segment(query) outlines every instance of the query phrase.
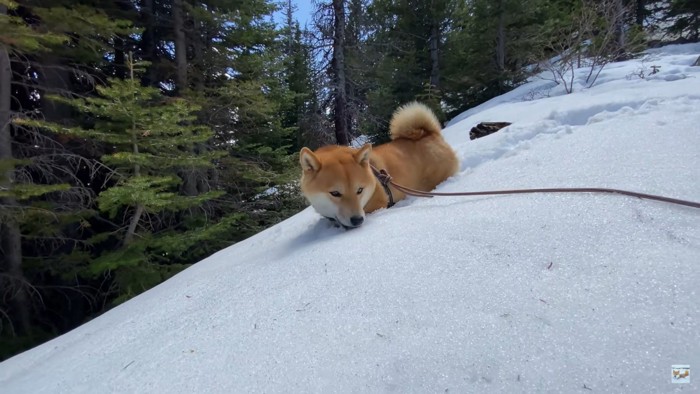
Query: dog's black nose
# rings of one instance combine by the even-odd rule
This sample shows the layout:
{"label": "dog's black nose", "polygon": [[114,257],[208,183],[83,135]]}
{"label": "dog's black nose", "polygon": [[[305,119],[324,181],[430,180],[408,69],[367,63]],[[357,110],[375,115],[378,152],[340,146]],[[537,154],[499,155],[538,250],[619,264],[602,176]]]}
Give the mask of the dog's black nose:
{"label": "dog's black nose", "polygon": [[356,217],[351,217],[351,219],[350,220],[353,226],[358,226],[362,224],[364,220],[364,218],[360,216],[354,216]]}

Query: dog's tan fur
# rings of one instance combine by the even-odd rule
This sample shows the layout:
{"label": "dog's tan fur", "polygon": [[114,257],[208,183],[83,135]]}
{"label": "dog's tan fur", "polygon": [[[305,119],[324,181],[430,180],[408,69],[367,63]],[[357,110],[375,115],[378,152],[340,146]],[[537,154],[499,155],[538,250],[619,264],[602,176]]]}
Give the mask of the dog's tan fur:
{"label": "dog's tan fur", "polygon": [[[360,225],[366,214],[387,206],[388,198],[383,188],[371,171],[369,163],[380,169],[386,169],[396,183],[407,187],[425,191],[433,190],[436,186],[457,172],[459,163],[455,153],[442,137],[440,123],[431,110],[423,104],[414,102],[401,107],[394,113],[390,125],[390,134],[393,141],[373,148],[369,143],[358,149],[341,146],[325,146],[313,152],[307,148],[302,148],[300,155],[300,163],[302,168],[301,187],[303,194],[321,215],[337,220],[346,227],[355,227]],[[394,201],[398,201],[404,198],[405,194],[391,187]],[[337,192],[340,196],[332,196],[331,192]]]}

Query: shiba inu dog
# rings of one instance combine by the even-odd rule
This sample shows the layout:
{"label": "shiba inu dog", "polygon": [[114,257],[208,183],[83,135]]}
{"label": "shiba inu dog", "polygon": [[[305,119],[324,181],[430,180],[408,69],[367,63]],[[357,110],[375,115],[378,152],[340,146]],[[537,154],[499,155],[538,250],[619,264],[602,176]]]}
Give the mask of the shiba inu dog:
{"label": "shiba inu dog", "polygon": [[[326,146],[313,151],[305,147],[300,150],[300,162],[302,170],[301,183],[302,193],[318,213],[348,228],[360,226],[364,222],[365,214],[388,206],[389,195],[373,172],[370,164],[378,169],[385,169],[397,184],[422,191],[429,191],[458,171],[459,163],[455,153],[442,137],[440,123],[432,111],[425,105],[415,102],[397,108],[390,122],[390,134],[392,141],[373,148],[371,144],[366,144],[358,149],[342,146]],[[405,194],[389,186],[394,202],[403,199]]]}

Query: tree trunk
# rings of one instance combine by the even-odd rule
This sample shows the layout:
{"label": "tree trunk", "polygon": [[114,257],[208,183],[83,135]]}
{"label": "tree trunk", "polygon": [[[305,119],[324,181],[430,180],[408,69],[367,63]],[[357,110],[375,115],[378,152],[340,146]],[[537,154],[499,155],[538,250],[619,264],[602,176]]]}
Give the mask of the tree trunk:
{"label": "tree trunk", "polygon": [[206,78],[208,72],[207,65],[204,54],[205,47],[208,49],[211,44],[212,39],[200,20],[195,15],[192,19],[195,35],[191,40],[192,54],[193,57],[192,64],[197,71],[187,78],[196,92],[202,92],[207,82]]}
{"label": "tree trunk", "polygon": [[[201,178],[202,172],[196,169],[192,168],[186,168],[178,171],[178,176],[182,179],[182,183],[180,188],[182,193],[186,196],[195,196],[199,194],[198,190],[200,186],[203,187],[203,184],[200,185],[199,179]],[[194,149],[190,149],[191,152]]]}
{"label": "tree trunk", "polygon": [[439,69],[439,52],[440,30],[437,21],[433,21],[431,28],[431,34],[429,40],[429,46],[431,63],[430,84],[434,89],[439,89],[440,70]]}
{"label": "tree trunk", "polygon": [[176,89],[179,94],[181,94],[187,90],[187,43],[185,33],[184,17],[183,0],[174,0],[172,9],[173,15],[173,26],[175,41],[174,40],[176,67]]}
{"label": "tree trunk", "polygon": [[287,39],[285,45],[285,56],[293,56],[294,40],[294,6],[291,0],[287,0],[285,7],[285,19],[286,27],[289,29]]}
{"label": "tree trunk", "polygon": [[142,0],[141,5],[141,17],[143,25],[145,28],[142,34],[141,47],[144,59],[150,62],[150,64],[146,72],[142,78],[142,82],[147,86],[156,86],[158,83],[157,67],[158,59],[155,34],[155,17],[154,0]]}
{"label": "tree trunk", "polygon": [[[114,71],[113,77],[120,79],[125,79],[127,75],[128,69],[126,62],[126,54],[132,52],[132,49],[127,44],[129,41],[128,37],[120,34],[119,34],[114,37],[114,51],[113,73]],[[135,8],[131,0],[116,0],[115,4],[119,11],[117,13],[118,17],[124,18],[128,15],[130,15],[138,8]]]}
{"label": "tree trunk", "polygon": [[[176,89],[178,95],[182,97],[188,89],[188,64],[187,55],[188,45],[187,38],[185,34],[185,21],[184,0],[174,0],[173,5],[173,27],[175,39],[176,79]],[[199,194],[200,189],[205,188],[204,173],[202,170],[194,168],[185,168],[177,172],[183,181],[181,188],[182,193],[188,196],[195,196]],[[200,40],[196,39],[192,41],[195,53],[201,53],[199,46]],[[203,87],[203,81],[200,76],[194,76],[193,79],[195,84]],[[194,154],[197,149],[204,149],[201,143],[189,150]],[[199,29],[195,29],[195,33],[200,34],[205,34]],[[195,58],[195,62],[203,59]],[[200,74],[204,75],[205,73],[202,69]],[[195,21],[195,27],[199,23]]]}
{"label": "tree trunk", "polygon": [[114,38],[115,44],[114,71],[114,77],[120,79],[125,79],[127,71],[126,62],[126,57],[124,49],[125,44],[125,40],[122,36],[118,36]]}
{"label": "tree trunk", "polygon": [[505,69],[505,11],[503,3],[503,0],[499,0],[498,5],[498,19],[497,34],[496,57],[496,61],[498,69],[502,73]]}
{"label": "tree trunk", "polygon": [[124,239],[124,246],[128,246],[133,242],[136,232],[137,227],[141,217],[144,211],[144,205],[138,204],[136,209],[131,219],[126,235]]}
{"label": "tree trunk", "polygon": [[635,19],[636,23],[639,27],[643,27],[644,22],[646,15],[646,13],[645,0],[637,0],[636,2],[635,15]]}
{"label": "tree trunk", "polygon": [[[17,314],[17,333],[23,333],[29,329],[29,322],[30,310],[29,299],[25,286],[26,281],[22,271],[21,231],[19,225],[15,219],[17,203],[13,197],[2,197],[0,203],[0,271],[7,275],[10,289],[13,296],[12,304]],[[0,161],[9,161],[13,160],[11,128],[10,124],[11,118],[11,90],[12,74],[10,58],[6,47],[0,45]],[[10,165],[8,169],[0,173],[0,189],[9,189],[12,184],[14,167]],[[0,4],[0,15],[5,15],[7,11],[6,6]]]}
{"label": "tree trunk", "polygon": [[[145,209],[145,208],[142,204],[138,203],[136,207],[135,211],[132,217],[124,239],[123,245],[127,246],[133,241],[139,221]],[[135,155],[139,153],[139,148],[135,134],[136,132],[136,126],[134,123],[132,126],[132,151]],[[134,164],[134,177],[141,177],[140,164]],[[134,76],[132,67],[131,72],[131,79],[133,80]]]}
{"label": "tree trunk", "polygon": [[332,72],[334,76],[335,100],[335,110],[334,117],[335,125],[336,143],[339,145],[349,145],[349,139],[348,120],[347,112],[346,69],[344,53],[345,49],[345,0],[333,0],[334,20],[334,31]]}
{"label": "tree trunk", "polygon": [[626,10],[622,0],[615,0],[613,7],[614,7],[614,14],[613,18],[614,23],[616,47],[616,61],[626,60],[628,57],[627,39],[625,23]]}
{"label": "tree trunk", "polygon": [[44,120],[48,121],[61,123],[71,118],[72,110],[70,106],[48,98],[49,95],[68,96],[71,91],[71,71],[68,66],[64,65],[58,57],[48,54],[41,58],[40,72],[41,76],[39,89],[41,90],[41,110]]}

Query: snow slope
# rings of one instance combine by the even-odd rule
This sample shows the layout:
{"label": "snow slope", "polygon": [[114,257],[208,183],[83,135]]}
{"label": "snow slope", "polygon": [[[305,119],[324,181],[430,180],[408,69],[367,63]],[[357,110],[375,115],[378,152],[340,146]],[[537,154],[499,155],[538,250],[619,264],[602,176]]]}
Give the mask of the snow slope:
{"label": "snow slope", "polygon": [[[58,338],[0,364],[1,393],[271,392],[610,392],[651,393],[700,391],[694,370],[700,370],[700,210],[620,196],[584,194],[546,194],[471,198],[410,199],[369,216],[364,227],[349,231],[335,228],[309,209],[280,224],[208,258],[161,285]],[[700,51],[699,44],[661,48],[650,53],[662,72],[646,78],[626,78],[641,66],[640,59],[608,66],[594,87],[563,96],[554,86],[547,97],[526,101],[549,82],[537,79],[460,117],[444,133],[462,159],[462,171],[439,187],[443,191],[569,186],[614,187],[699,201],[700,193],[700,68],[689,67]],[[475,123],[489,120],[510,121],[515,124],[491,136],[469,142],[468,131]],[[672,364],[690,364],[691,384],[671,384]]]}

